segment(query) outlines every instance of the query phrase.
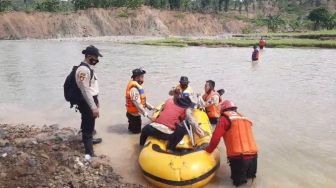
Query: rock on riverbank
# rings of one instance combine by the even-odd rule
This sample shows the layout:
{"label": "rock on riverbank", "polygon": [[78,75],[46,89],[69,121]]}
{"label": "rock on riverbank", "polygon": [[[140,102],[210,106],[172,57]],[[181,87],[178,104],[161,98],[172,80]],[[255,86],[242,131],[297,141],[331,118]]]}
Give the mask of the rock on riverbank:
{"label": "rock on riverbank", "polygon": [[96,157],[91,161],[85,161],[80,136],[76,133],[79,131],[71,128],[60,128],[56,125],[39,127],[24,125],[8,125],[0,124],[0,187],[91,187],[111,187],[134,188],[142,188],[145,186],[134,184],[124,183],[121,176],[115,173],[110,165],[107,156],[100,156]]}

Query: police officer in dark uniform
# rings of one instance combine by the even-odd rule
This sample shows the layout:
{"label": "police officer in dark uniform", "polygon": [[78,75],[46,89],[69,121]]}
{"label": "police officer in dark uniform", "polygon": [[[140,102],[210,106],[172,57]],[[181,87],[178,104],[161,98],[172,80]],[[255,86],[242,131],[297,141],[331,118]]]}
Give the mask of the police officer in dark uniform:
{"label": "police officer in dark uniform", "polygon": [[76,71],[76,81],[77,85],[80,90],[84,100],[81,100],[78,105],[78,108],[81,114],[81,118],[82,120],[81,124],[82,134],[82,138],[85,149],[85,154],[90,157],[94,156],[93,145],[94,142],[97,143],[101,142],[101,139],[95,140],[93,138],[93,133],[95,129],[95,121],[99,116],[99,103],[98,98],[99,90],[98,79],[96,74],[94,70],[94,67],[99,61],[98,57],[102,57],[99,51],[96,47],[91,45],[81,52],[85,55],[85,60],[81,63],[86,66],[79,66]]}

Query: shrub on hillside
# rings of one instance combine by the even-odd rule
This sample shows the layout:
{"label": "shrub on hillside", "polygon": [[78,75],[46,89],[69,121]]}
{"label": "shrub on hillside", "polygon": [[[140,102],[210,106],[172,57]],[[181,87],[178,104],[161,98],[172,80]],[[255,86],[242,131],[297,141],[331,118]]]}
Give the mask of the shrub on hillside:
{"label": "shrub on hillside", "polygon": [[280,15],[276,15],[276,16],[269,15],[268,17],[267,15],[267,18],[262,19],[262,24],[267,26],[268,30],[274,32],[275,32],[279,30],[281,26],[285,25],[285,21],[282,19]]}
{"label": "shrub on hillside", "polygon": [[145,5],[146,5],[159,9],[163,9],[169,7],[169,0],[145,0]]}
{"label": "shrub on hillside", "polygon": [[60,10],[60,1],[58,0],[46,0],[42,1],[43,2],[37,4],[36,9],[36,10],[41,11],[52,12],[56,12]]}
{"label": "shrub on hillside", "polygon": [[323,7],[319,7],[311,11],[308,16],[308,19],[314,22],[314,29],[317,30],[321,28],[324,28],[331,29],[335,28],[336,17],[334,13],[334,16],[327,8]]}
{"label": "shrub on hillside", "polygon": [[7,0],[0,0],[0,12],[6,11],[10,10],[12,6],[11,5],[11,1]]}
{"label": "shrub on hillside", "polygon": [[135,9],[138,8],[144,4],[144,1],[142,0],[125,0],[126,4],[126,7],[131,9]]}
{"label": "shrub on hillside", "polygon": [[300,20],[297,18],[295,19],[293,19],[288,22],[288,26],[293,30],[291,31],[295,31],[293,32],[297,31],[298,27],[299,29],[301,24],[302,24]]}

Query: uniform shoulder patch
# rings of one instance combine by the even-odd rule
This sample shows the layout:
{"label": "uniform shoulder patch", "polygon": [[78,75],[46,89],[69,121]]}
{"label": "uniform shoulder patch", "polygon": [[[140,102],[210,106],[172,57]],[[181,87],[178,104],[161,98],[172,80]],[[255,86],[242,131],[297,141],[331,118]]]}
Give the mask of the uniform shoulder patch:
{"label": "uniform shoulder patch", "polygon": [[87,76],[87,74],[82,72],[82,73],[79,74],[79,77],[80,81],[84,81]]}

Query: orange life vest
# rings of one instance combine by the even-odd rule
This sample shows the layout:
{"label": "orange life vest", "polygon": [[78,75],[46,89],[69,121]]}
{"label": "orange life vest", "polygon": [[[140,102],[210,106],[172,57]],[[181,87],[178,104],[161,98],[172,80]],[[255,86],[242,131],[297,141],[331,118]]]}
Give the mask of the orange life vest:
{"label": "orange life vest", "polygon": [[[206,112],[209,118],[219,118],[220,116],[220,108],[219,104],[215,105],[216,104],[213,104],[207,107],[206,108]],[[213,96],[217,95],[219,98],[219,103],[223,102],[222,101],[220,95],[215,91],[211,91],[211,93],[209,94],[204,94],[203,96],[203,100],[206,101],[210,100]]]}
{"label": "orange life vest", "polygon": [[175,130],[177,124],[181,122],[181,119],[179,118],[184,118],[186,110],[185,108],[180,107],[173,102],[175,101],[171,98],[165,102],[163,109],[160,113],[158,117],[155,121],[157,123],[163,124],[173,130]]}
{"label": "orange life vest", "polygon": [[144,107],[146,103],[146,96],[143,87],[135,81],[131,80],[128,84],[126,90],[126,95],[125,93],[126,100],[126,104],[127,112],[132,113],[137,113],[139,112],[137,108],[133,103],[131,98],[130,91],[133,87],[136,87],[138,90],[140,95],[141,103]]}
{"label": "orange life vest", "polygon": [[226,146],[227,154],[228,157],[233,157],[245,155],[252,155],[257,154],[258,151],[257,146],[254,139],[252,129],[252,122],[245,117],[238,113],[233,111],[227,111],[229,112],[225,112],[222,114],[228,118],[230,122],[230,126],[224,135],[224,141]]}

